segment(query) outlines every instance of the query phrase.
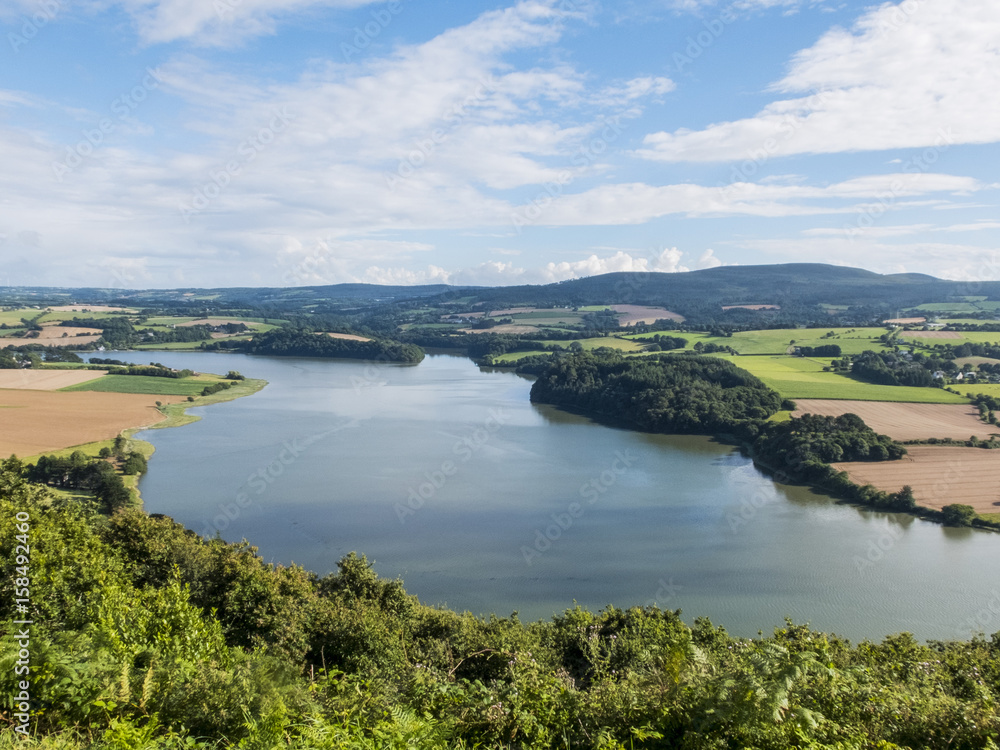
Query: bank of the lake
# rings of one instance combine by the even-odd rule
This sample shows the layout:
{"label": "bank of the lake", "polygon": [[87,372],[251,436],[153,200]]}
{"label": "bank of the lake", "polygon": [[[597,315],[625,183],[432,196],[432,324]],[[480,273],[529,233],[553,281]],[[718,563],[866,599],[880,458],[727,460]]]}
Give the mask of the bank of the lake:
{"label": "bank of the lake", "polygon": [[182,429],[140,433],[158,449],[141,484],[147,511],[169,515],[193,530],[235,540],[245,537],[270,561],[300,564],[322,575],[352,549],[369,555],[381,575],[398,576],[424,601],[482,613],[519,611],[523,619],[546,617],[577,602],[592,608],[651,603],[684,610],[687,621],[704,614],[738,634],[752,635],[780,624],[785,616],[854,638],[876,638],[906,629],[923,638],[967,637],[994,596],[990,571],[1000,564],[1000,547],[992,535],[967,529],[948,529],[910,516],[873,512],[841,504],[808,488],[775,484],[736,449],[708,438],[653,435],[600,426],[585,418],[529,403],[530,381],[511,373],[482,372],[464,357],[430,356],[417,366],[166,352],[156,355],[168,366],[240,371],[271,382],[255,396],[191,412],[205,419]]}

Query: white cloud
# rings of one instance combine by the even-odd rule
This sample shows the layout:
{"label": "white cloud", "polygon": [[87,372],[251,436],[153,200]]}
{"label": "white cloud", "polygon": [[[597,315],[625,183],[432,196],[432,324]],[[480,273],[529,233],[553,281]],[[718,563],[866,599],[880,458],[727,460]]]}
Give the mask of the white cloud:
{"label": "white cloud", "polygon": [[877,206],[879,215],[893,209],[915,205],[901,198],[939,194],[962,195],[994,187],[971,178],[942,174],[887,174],[861,177],[822,187],[772,181],[766,184],[743,182],[717,187],[688,184],[653,186],[642,183],[603,185],[581,193],[564,195],[519,207],[513,212],[512,224],[518,228],[531,225],[607,225],[638,224],[665,215],[712,216],[739,215],[778,217],[831,213],[872,213],[871,203],[847,204],[843,201],[872,200]]}
{"label": "white cloud", "polygon": [[772,102],[754,117],[711,125],[701,131],[682,130],[649,134],[639,155],[647,159],[669,161],[717,161],[745,159],[757,152],[765,157],[905,148],[934,148],[942,150],[956,144],[996,143],[1000,138],[1000,108],[983,106],[1000,88],[1000,6],[992,0],[911,0],[898,4],[886,3],[862,16],[851,31],[835,28],[793,58],[788,74],[773,87],[776,92],[801,96]]}
{"label": "white cloud", "polygon": [[[640,251],[617,249],[613,255],[601,256],[594,253],[581,260],[550,262],[542,266],[526,269],[511,262],[489,261],[467,268],[451,271],[432,265],[416,272],[402,267],[371,267],[366,270],[361,280],[373,283],[398,284],[422,284],[443,283],[474,286],[505,286],[527,284],[543,284],[616,272],[686,272],[692,269],[682,263],[684,253],[673,246],[644,257]],[[723,265],[710,249],[703,252],[694,264],[693,268],[708,268]]]}
{"label": "white cloud", "polygon": [[[182,39],[189,40],[202,45],[229,46],[253,37],[274,34],[279,19],[294,13],[301,13],[313,9],[331,8],[348,9],[374,4],[380,0],[121,0],[105,3],[99,0],[92,5],[119,6],[133,18],[139,37],[147,44],[167,43]],[[383,12],[379,17],[382,29],[392,23],[398,13],[390,13],[382,2]]]}

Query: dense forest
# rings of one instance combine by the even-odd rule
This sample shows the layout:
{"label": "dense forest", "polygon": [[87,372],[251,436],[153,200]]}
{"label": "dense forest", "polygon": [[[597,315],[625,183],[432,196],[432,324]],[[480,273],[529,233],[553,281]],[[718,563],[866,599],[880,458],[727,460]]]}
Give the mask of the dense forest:
{"label": "dense forest", "polygon": [[[688,625],[677,612],[651,607],[601,610],[569,609],[546,622],[522,623],[516,616],[481,618],[420,604],[398,581],[379,579],[365,559],[352,554],[339,561],[337,573],[319,577],[300,568],[266,565],[250,546],[200,538],[171,521],[126,508],[109,517],[81,505],[53,500],[23,478],[25,468],[14,460],[0,463],[0,612],[9,633],[23,628],[13,607],[19,564],[31,564],[30,717],[24,725],[34,739],[16,740],[21,717],[6,711],[0,747],[127,750],[424,748],[771,750],[794,748],[853,750],[908,748],[986,750],[1000,731],[1000,635],[921,645],[906,633],[859,645],[789,622],[767,637],[739,638],[701,618]],[[4,696],[19,695],[19,642],[4,638],[0,682]],[[31,539],[30,563],[18,563],[17,536],[27,534]],[[981,627],[975,619],[958,625],[966,638]]]}
{"label": "dense forest", "polygon": [[641,429],[659,432],[686,433],[741,432],[748,421],[765,419],[778,411],[782,403],[781,397],[753,375],[725,360],[668,355],[653,355],[639,359],[628,359],[616,353],[599,354],[580,353],[558,359],[541,372],[531,391],[531,400],[592,414],[606,420],[625,421]]}
{"label": "dense forest", "polygon": [[307,330],[280,328],[255,336],[251,341],[218,341],[214,348],[239,350],[247,353],[277,356],[290,356],[359,359],[390,362],[419,363],[425,355],[419,347],[413,344],[384,340],[359,340],[335,338],[328,335]]}

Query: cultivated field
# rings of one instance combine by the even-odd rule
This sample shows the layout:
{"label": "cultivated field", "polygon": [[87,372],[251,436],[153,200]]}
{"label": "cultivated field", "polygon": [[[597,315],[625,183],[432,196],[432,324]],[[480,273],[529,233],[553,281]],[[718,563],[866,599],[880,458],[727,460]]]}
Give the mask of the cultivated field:
{"label": "cultivated field", "polygon": [[961,333],[952,331],[906,331],[900,334],[900,338],[906,339],[907,338],[944,339],[960,339],[964,337]]}
{"label": "cultivated field", "polygon": [[53,306],[46,309],[55,312],[138,312],[133,308],[129,308],[99,305],[64,305],[60,306]]}
{"label": "cultivated field", "polygon": [[888,324],[905,325],[921,324],[926,322],[926,318],[922,317],[913,317],[909,318],[896,318],[883,321]]}
{"label": "cultivated field", "polygon": [[13,389],[43,391],[53,391],[91,381],[106,375],[107,371],[95,370],[63,370],[5,369],[0,371],[0,389]]}
{"label": "cultivated field", "polygon": [[174,378],[128,375],[111,375],[63,389],[63,392],[79,391],[169,396],[199,396],[205,387],[221,381],[218,377],[208,375],[183,378]]}
{"label": "cultivated field", "polygon": [[932,388],[874,385],[834,372],[824,372],[823,367],[829,361],[790,356],[765,357],[753,356],[710,355],[726,359],[755,375],[786,398],[796,399],[829,399],[863,401],[883,401],[917,403],[937,403],[968,404],[966,399],[938,388]]}
{"label": "cultivated field", "polygon": [[949,438],[966,440],[973,435],[979,438],[988,438],[993,434],[1000,434],[1000,427],[980,421],[978,408],[971,405],[952,404],[910,403],[892,403],[860,401],[802,399],[797,401],[796,417],[808,413],[826,416],[837,416],[847,413],[857,414],[875,431],[889,436],[896,440],[919,440],[931,438]]}
{"label": "cultivated field", "polygon": [[760,310],[780,310],[780,305],[770,304],[744,304],[742,305],[723,305],[721,309],[726,310],[737,309]]}
{"label": "cultivated field", "polygon": [[651,324],[660,319],[667,319],[682,322],[686,319],[678,314],[661,307],[655,307],[621,304],[615,304],[608,307],[619,314],[619,325],[628,326],[639,324]]}
{"label": "cultivated field", "polygon": [[[25,390],[0,390],[0,412],[4,427],[0,434],[0,456],[30,456],[45,452],[96,441],[113,439],[124,429],[154,424],[164,418],[155,406],[155,399],[148,396],[99,393],[47,392]],[[165,401],[181,401],[180,397],[159,397]]]}
{"label": "cultivated field", "polygon": [[177,327],[191,327],[199,325],[205,325],[215,327],[230,324],[235,324],[246,323],[246,321],[235,319],[203,319],[195,319],[184,322],[176,323]]}
{"label": "cultivated field", "polygon": [[462,333],[481,334],[492,333],[532,333],[538,330],[535,326],[512,324],[501,324],[488,329],[473,329],[469,328],[457,329]]}
{"label": "cultivated field", "polygon": [[370,341],[372,339],[356,335],[340,333],[331,333],[333,332],[325,334],[332,338],[338,339],[358,341]]}
{"label": "cultivated field", "polygon": [[521,307],[522,308],[512,308],[501,310],[490,311],[489,317],[506,317],[514,315],[528,314],[537,312],[550,313],[554,312],[554,309]]}
{"label": "cultivated field", "polygon": [[917,504],[938,510],[946,505],[958,503],[972,506],[980,513],[1000,513],[1000,451],[987,449],[949,446],[909,446],[907,456],[897,461],[871,462],[857,462],[834,464],[835,469],[846,471],[854,483],[871,484],[884,491],[894,492],[906,485],[912,486]]}
{"label": "cultivated field", "polygon": [[95,342],[99,339],[102,333],[100,329],[62,326],[44,326],[37,336],[20,338],[6,338],[0,343],[0,347],[28,345],[34,343],[49,346],[76,346],[88,344]]}
{"label": "cultivated field", "polygon": [[[858,354],[866,350],[880,351],[885,346],[877,339],[887,331],[883,328],[871,328],[799,329],[777,329],[736,332],[730,337],[707,337],[703,339],[706,343],[712,342],[733,347],[742,354],[756,355],[765,354],[779,355],[787,353],[792,346],[806,346],[813,347],[830,344],[840,345],[843,354]],[[668,330],[667,334],[675,335]]]}

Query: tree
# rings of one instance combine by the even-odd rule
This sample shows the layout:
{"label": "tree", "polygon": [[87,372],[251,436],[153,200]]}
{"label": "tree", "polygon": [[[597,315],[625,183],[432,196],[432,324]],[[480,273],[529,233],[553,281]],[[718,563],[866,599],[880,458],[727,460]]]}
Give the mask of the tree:
{"label": "tree", "polygon": [[951,504],[942,508],[942,514],[944,522],[947,526],[966,527],[971,526],[977,515],[973,507],[962,504]]}
{"label": "tree", "polygon": [[105,446],[101,448],[98,454],[99,458],[106,459],[112,457],[112,451],[110,447]]}
{"label": "tree", "polygon": [[889,502],[889,506],[894,509],[904,511],[913,509],[916,505],[916,501],[911,486],[906,485],[897,492],[890,495]]}
{"label": "tree", "polygon": [[140,453],[136,451],[131,451],[123,463],[122,470],[125,475],[134,475],[146,473],[148,466],[146,458]]}

